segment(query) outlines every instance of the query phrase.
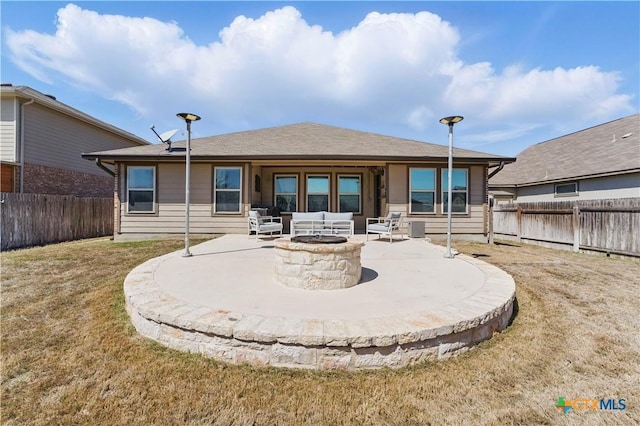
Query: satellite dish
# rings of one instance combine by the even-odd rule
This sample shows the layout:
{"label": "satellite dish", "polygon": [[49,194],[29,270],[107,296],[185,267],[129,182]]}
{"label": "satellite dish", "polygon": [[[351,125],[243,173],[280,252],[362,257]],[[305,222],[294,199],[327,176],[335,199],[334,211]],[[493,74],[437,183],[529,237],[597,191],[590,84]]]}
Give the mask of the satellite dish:
{"label": "satellite dish", "polygon": [[177,133],[178,129],[174,129],[165,132],[159,135],[160,140],[164,143],[170,143],[170,139]]}
{"label": "satellite dish", "polygon": [[170,130],[161,134],[158,134],[155,129],[156,128],[153,124],[150,128],[162,143],[164,143],[168,145],[167,151],[172,152],[173,150],[171,144],[171,137],[173,137],[178,130],[179,129],[176,129]]}

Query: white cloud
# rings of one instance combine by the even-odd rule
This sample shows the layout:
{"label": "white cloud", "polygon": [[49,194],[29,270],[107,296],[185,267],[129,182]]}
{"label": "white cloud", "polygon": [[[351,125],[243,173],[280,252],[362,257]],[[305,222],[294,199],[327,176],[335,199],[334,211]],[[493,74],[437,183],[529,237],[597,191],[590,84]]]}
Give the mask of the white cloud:
{"label": "white cloud", "polygon": [[[457,54],[461,35],[451,24],[428,12],[409,14],[371,12],[356,26],[335,34],[305,21],[297,9],[288,7],[271,11],[256,19],[239,16],[219,32],[219,37],[205,45],[196,45],[176,22],[164,22],[154,19],[101,14],[70,4],[58,10],[56,34],[5,30],[5,42],[15,63],[26,72],[43,81],[61,80],[127,105],[143,118],[148,119],[187,108],[222,124],[271,121],[275,123],[309,120],[329,123],[351,117],[355,120],[386,123],[422,130],[438,123],[434,111],[476,116],[476,123],[519,120],[522,128],[531,128],[551,122],[559,114],[569,115],[569,119],[608,117],[632,111],[630,96],[617,94],[619,75],[591,66],[554,70],[524,69],[515,65],[499,73],[487,62],[466,64]],[[511,131],[488,132],[489,127],[477,129],[477,143],[483,143],[486,135],[510,137]]]}

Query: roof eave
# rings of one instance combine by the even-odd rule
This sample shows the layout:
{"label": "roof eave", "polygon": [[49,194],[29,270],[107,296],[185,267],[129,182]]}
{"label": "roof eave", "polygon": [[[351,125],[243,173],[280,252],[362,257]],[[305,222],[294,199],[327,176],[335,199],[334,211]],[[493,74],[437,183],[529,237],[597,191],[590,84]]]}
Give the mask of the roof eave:
{"label": "roof eave", "polygon": [[[447,161],[448,157],[435,156],[370,156],[348,155],[310,155],[306,156],[294,155],[283,155],[279,156],[267,155],[237,155],[233,156],[209,155],[199,155],[191,153],[191,161],[275,161],[279,160],[288,161],[306,161],[331,160],[354,161],[373,161],[396,162],[443,162]],[[174,155],[170,153],[164,154],[134,155],[120,155],[93,153],[82,154],[82,157],[88,160],[94,160],[98,158],[104,161],[172,161],[183,160],[185,156],[181,153]],[[507,158],[457,157],[453,157],[454,162],[486,164],[493,165],[491,164],[510,163],[515,162],[516,158]]]}
{"label": "roof eave", "polygon": [[[564,182],[597,178],[604,177],[621,175],[635,173],[640,173],[640,168],[633,168],[631,169],[627,169],[616,171],[582,175],[576,176],[558,178],[539,181],[535,181],[523,183],[511,184],[517,187],[523,187]],[[505,184],[501,186],[507,186]]]}

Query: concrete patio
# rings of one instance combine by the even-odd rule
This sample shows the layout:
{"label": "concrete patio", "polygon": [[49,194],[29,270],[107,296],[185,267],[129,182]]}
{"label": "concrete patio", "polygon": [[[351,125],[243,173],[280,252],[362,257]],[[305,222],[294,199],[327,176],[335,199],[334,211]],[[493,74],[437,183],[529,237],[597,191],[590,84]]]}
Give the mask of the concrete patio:
{"label": "concrete patio", "polygon": [[[362,278],[359,284],[351,288],[332,290],[306,290],[283,286],[274,280],[274,241],[267,239],[255,240],[244,235],[226,235],[191,248],[193,257],[181,257],[181,251],[150,260],[134,269],[125,280],[126,305],[133,322],[140,333],[173,348],[201,353],[226,362],[317,369],[353,369],[406,366],[426,359],[442,359],[464,350],[506,328],[512,315],[516,289],[513,279],[503,271],[476,258],[459,254],[453,259],[443,258],[445,249],[421,239],[406,239],[392,243],[374,238],[363,245],[361,256]],[[352,239],[363,241],[365,236],[357,235]]]}

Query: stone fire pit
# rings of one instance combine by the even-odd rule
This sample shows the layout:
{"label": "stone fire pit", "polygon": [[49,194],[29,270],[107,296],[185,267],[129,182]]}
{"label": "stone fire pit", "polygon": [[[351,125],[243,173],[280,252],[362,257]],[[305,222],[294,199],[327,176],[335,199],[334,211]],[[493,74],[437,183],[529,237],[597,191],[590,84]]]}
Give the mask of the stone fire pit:
{"label": "stone fire pit", "polygon": [[361,278],[361,261],[360,261],[362,242],[352,241],[340,236],[297,236],[290,239],[281,238],[275,241],[275,251],[276,255],[275,272],[276,281],[286,286],[291,287],[312,290],[324,290],[348,288],[357,285]]}

